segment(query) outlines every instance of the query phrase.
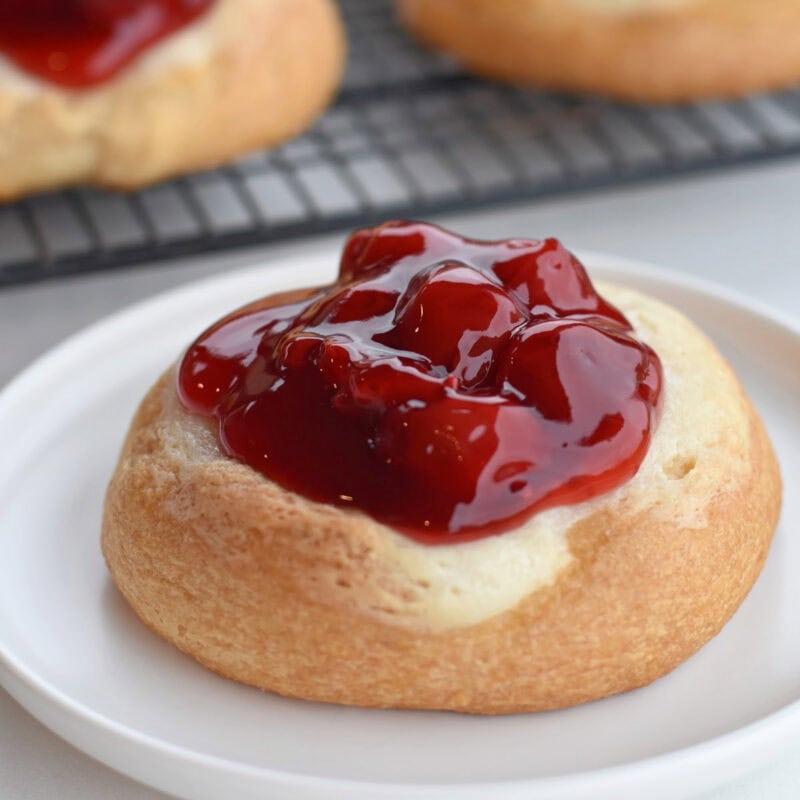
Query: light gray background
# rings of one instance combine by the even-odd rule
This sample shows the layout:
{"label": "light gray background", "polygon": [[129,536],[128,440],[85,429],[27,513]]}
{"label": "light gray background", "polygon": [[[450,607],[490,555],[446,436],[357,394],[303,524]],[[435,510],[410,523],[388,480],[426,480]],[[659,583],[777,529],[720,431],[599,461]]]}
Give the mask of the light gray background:
{"label": "light gray background", "polygon": [[[488,237],[556,235],[574,249],[591,249],[644,260],[707,278],[744,292],[800,319],[800,159],[715,175],[618,190],[435,220],[470,236]],[[303,243],[260,248],[251,251],[62,280],[0,291],[0,387],[41,353],[70,334],[120,308],[171,287],[244,264],[280,260],[283,254],[338,247],[342,237],[330,237]],[[0,799],[5,800],[154,800],[165,797],[116,774],[64,743],[33,719],[0,688]],[[800,751],[793,751],[753,775],[702,797],[706,800],[796,800],[800,795]]]}

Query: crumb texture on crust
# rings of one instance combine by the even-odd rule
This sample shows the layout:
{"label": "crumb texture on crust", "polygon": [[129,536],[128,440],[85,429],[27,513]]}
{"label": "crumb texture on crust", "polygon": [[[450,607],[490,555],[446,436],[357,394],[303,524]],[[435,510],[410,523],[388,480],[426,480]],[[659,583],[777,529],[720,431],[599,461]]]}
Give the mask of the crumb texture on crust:
{"label": "crumb texture on crust", "polygon": [[450,53],[471,70],[489,78],[558,90],[599,94],[636,102],[674,102],[713,97],[730,97],[787,86],[800,79],[800,4],[792,0],[577,0],[442,0],[432,3],[421,0],[396,0],[399,16],[406,28],[426,45]]}
{"label": "crumb texture on crust", "polygon": [[544,512],[516,531],[469,544],[429,547],[413,542],[358,513],[311,502],[278,487],[244,465],[223,456],[207,421],[186,414],[176,400],[172,370],[151,390],[138,411],[107,493],[102,548],[115,582],[138,614],[150,627],[207,666],[225,676],[290,696],[360,705],[450,709],[490,714],[561,707],[640,686],[671,670],[717,633],[741,602],[762,568],[781,503],[777,464],[761,422],[726,363],[705,337],[678,312],[630,290],[600,285],[601,292],[627,315],[641,337],[659,353],[665,368],[666,406],[650,450],[637,476],[620,488],[585,503]]}
{"label": "crumb texture on crust", "polygon": [[88,90],[67,90],[26,75],[5,59],[0,59],[0,199],[9,199],[30,192],[84,181],[118,188],[134,188],[186,171],[212,167],[255,149],[273,145],[301,132],[323,110],[337,88],[344,61],[344,32],[332,0],[218,0],[206,15],[153,47],[112,80]]}

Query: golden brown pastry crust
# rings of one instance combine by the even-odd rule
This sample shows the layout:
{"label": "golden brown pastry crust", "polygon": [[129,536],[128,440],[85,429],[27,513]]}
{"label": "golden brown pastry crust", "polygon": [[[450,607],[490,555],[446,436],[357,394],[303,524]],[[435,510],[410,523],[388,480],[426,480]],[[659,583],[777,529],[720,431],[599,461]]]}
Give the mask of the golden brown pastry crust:
{"label": "golden brown pastry crust", "polygon": [[126,189],[139,187],[179,173],[213,167],[258,148],[273,145],[303,131],[328,103],[340,81],[345,49],[342,25],[331,0],[218,0],[209,13],[179,33],[158,44],[112,80],[90,90],[69,91],[27,76],[6,62],[0,71],[0,199],[11,199],[32,191],[85,182]]}
{"label": "golden brown pastry crust", "polygon": [[396,0],[402,23],[428,46],[450,52],[469,69],[485,77],[557,90],[599,94],[630,101],[671,102],[713,97],[729,97],[786,86],[800,80],[800,4],[792,0],[702,0],[670,6],[622,10],[604,9],[599,1],[591,6],[560,0]]}
{"label": "golden brown pastry crust", "polygon": [[[714,636],[739,606],[763,566],[780,507],[780,480],[776,460],[761,421],[730,370],[710,343],[678,313],[629,291],[608,296],[653,329],[678,339],[665,362],[667,404],[672,381],[689,381],[699,410],[667,408],[656,436],[670,435],[684,417],[700,421],[702,430],[682,434],[692,453],[674,454],[669,443],[652,441],[658,480],[646,493],[624,486],[586,505],[566,530],[571,558],[552,580],[506,610],[474,624],[437,625],[420,600],[429,587],[409,580],[391,557],[390,533],[359,513],[312,502],[283,489],[246,466],[222,455],[207,421],[187,414],[177,402],[172,369],[148,393],[134,420],[107,494],[102,539],[103,551],[116,585],[147,625],[206,666],[227,677],[293,697],[366,706],[447,709],[480,713],[507,713],[559,708],[642,686],[674,668]],[[424,549],[435,559],[438,547]],[[695,373],[707,367],[708,379]]]}

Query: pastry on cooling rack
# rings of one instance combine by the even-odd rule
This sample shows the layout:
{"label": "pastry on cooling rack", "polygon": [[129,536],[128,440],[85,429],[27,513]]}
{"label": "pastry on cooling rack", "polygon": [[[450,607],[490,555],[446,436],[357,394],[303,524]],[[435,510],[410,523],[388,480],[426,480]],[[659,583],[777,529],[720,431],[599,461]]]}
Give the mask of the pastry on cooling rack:
{"label": "pastry on cooling rack", "polygon": [[738,607],[763,565],[779,512],[780,481],[775,457],[761,421],[728,365],[698,329],[677,311],[633,290],[608,285],[598,294],[580,263],[555,240],[474,242],[425,224],[395,223],[354,233],[345,248],[337,284],[268,297],[231,314],[201,335],[148,393],[135,416],[107,495],[101,544],[114,581],[143,621],[170,642],[219,674],[291,697],[348,704],[501,713],[558,708],[642,686],[674,668],[715,635]]}
{"label": "pastry on cooling rack", "polygon": [[215,166],[250,151],[277,143],[302,131],[329,101],[338,84],[344,57],[344,34],[339,18],[331,0],[113,0],[6,0],[0,10],[0,199],[10,199],[32,191],[85,182],[131,189],[183,172]]}
{"label": "pastry on cooling rack", "polygon": [[406,28],[426,44],[454,55],[467,68],[484,77],[562,91],[592,93],[630,101],[669,102],[715,97],[729,97],[786,86],[800,80],[800,4],[794,0],[435,0],[397,0],[399,15]]}

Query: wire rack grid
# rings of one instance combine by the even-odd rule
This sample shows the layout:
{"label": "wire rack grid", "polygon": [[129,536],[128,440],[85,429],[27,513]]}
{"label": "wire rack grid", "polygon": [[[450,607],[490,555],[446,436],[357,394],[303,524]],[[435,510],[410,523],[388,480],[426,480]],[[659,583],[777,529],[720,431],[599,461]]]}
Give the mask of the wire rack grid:
{"label": "wire rack grid", "polygon": [[397,27],[389,0],[341,0],[350,38],[350,60],[339,100],[306,135],[273,150],[256,153],[224,168],[185,177],[130,194],[80,188],[44,194],[0,207],[0,286],[91,270],[105,269],[359,226],[392,217],[423,217],[441,212],[475,208],[712,169],[800,153],[800,89],[735,101],[664,107],[626,106],[589,98],[568,97],[481,82],[464,75],[452,61],[419,48]]}

